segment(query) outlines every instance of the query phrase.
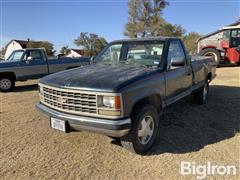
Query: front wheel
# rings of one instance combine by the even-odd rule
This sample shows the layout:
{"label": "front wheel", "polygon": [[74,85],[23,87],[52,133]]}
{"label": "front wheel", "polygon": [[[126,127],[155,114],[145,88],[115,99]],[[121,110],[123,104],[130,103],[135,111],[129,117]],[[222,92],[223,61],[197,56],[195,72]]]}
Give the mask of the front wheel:
{"label": "front wheel", "polygon": [[153,144],[156,138],[158,129],[159,119],[157,111],[153,106],[149,105],[145,106],[143,106],[136,109],[133,113],[132,122],[133,122],[131,132],[125,136],[120,138],[120,139],[122,146],[130,151],[138,154],[142,154],[149,150]]}
{"label": "front wheel", "polygon": [[198,104],[206,104],[208,98],[209,88],[209,84],[207,80],[206,80],[203,87],[198,92],[194,93],[193,98],[194,98],[194,102],[196,102]]}
{"label": "front wheel", "polygon": [[5,77],[3,78],[1,78],[0,81],[0,91],[5,92],[7,92],[13,89],[15,85],[15,81],[9,78]]}

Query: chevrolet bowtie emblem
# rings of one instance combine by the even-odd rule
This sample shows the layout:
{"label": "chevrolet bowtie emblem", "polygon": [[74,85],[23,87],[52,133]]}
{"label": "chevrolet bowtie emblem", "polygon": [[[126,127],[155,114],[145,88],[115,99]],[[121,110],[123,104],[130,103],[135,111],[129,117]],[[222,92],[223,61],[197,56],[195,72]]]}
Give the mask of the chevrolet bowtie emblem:
{"label": "chevrolet bowtie emblem", "polygon": [[56,100],[61,103],[66,103],[67,101],[68,100],[61,97],[60,97]]}

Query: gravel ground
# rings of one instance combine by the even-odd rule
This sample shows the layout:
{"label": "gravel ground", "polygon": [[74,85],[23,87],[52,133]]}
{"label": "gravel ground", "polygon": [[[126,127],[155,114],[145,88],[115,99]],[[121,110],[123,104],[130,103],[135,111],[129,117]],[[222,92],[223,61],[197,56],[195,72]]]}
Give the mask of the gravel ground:
{"label": "gravel ground", "polygon": [[186,175],[184,176],[180,174],[180,165],[181,161],[196,162],[194,163],[204,165],[210,162],[214,165],[234,165],[238,168],[236,176],[228,175],[222,175],[207,176],[208,179],[240,179],[239,173],[240,157],[240,113],[239,109],[240,105],[240,67],[224,67],[217,69],[217,77],[211,84],[208,104],[200,106],[191,103],[191,98],[185,101],[172,106],[165,114],[164,119],[164,123],[159,130],[158,139],[148,154],[144,156],[133,154],[122,148],[119,144],[108,137],[102,135],[86,132],[72,132],[67,134],[49,128],[49,122],[38,114],[35,109],[35,104],[38,100],[37,81],[30,81],[22,83],[17,83],[17,88],[12,93],[0,93],[0,128],[1,134],[0,165],[0,179],[162,179],[166,180],[175,179],[195,179],[197,175]]}

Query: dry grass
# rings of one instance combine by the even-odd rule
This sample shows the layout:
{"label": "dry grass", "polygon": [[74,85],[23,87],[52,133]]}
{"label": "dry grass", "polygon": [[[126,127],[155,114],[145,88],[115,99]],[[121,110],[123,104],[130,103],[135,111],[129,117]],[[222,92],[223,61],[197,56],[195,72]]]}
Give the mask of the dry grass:
{"label": "dry grass", "polygon": [[191,179],[196,176],[180,176],[180,161],[194,161],[199,164],[205,164],[209,161],[214,164],[223,165],[235,165],[239,168],[237,176],[218,176],[210,177],[210,179],[226,179],[230,178],[235,179],[239,179],[240,149],[240,113],[239,109],[240,105],[240,67],[217,68],[218,77],[211,83],[209,101],[206,105],[200,106],[192,104],[190,100],[176,104],[169,109],[165,115],[165,122],[159,131],[158,138],[155,144],[149,153],[145,156],[141,156],[130,153],[115,143],[109,138],[102,135],[86,132],[73,132],[66,134],[49,128],[49,122],[45,119],[39,116],[35,109],[35,104],[38,100],[38,94],[36,81],[30,81],[26,83],[19,83],[15,91],[10,93],[0,94],[1,105],[0,110],[0,128],[1,134],[0,165],[0,175],[1,179],[76,179],[114,179]]}

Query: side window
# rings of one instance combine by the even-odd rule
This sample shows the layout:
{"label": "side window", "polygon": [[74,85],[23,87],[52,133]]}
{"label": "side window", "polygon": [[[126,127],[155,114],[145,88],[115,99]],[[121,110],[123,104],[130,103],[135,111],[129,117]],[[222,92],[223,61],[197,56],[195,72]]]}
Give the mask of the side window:
{"label": "side window", "polygon": [[110,48],[102,54],[101,60],[103,61],[118,62],[119,62],[120,56],[120,54],[122,46],[121,44],[114,44],[116,45],[112,45],[111,48]]}
{"label": "side window", "polygon": [[236,29],[232,30],[232,31],[230,43],[231,47],[236,47],[240,46],[240,29]]}
{"label": "side window", "polygon": [[235,38],[240,37],[240,29],[238,30],[237,28],[236,30],[232,30],[232,37]]}
{"label": "side window", "polygon": [[229,39],[230,37],[231,31],[229,30],[225,30],[223,33],[223,39]]}
{"label": "side window", "polygon": [[26,55],[27,56],[26,59],[30,57],[33,59],[31,60],[38,61],[42,61],[43,59],[41,54],[40,51],[36,50],[31,50],[27,52]]}
{"label": "side window", "polygon": [[168,62],[171,63],[171,62],[174,58],[174,62],[177,63],[178,60],[179,62],[185,60],[186,60],[185,54],[183,48],[181,44],[178,40],[176,40],[171,42],[170,43],[168,53]]}

